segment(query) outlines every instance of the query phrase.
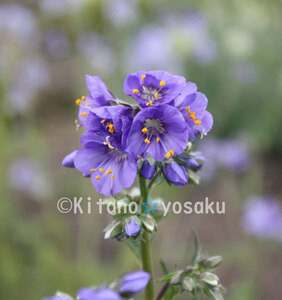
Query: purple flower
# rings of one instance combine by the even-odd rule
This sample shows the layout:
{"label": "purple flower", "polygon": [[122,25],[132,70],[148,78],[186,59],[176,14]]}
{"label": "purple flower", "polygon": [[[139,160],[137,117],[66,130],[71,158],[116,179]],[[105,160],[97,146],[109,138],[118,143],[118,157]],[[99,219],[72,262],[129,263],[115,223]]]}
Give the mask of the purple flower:
{"label": "purple flower", "polygon": [[127,150],[135,157],[140,156],[144,156],[144,159],[149,154],[158,161],[162,161],[164,158],[168,158],[174,155],[177,155],[183,152],[187,145],[188,139],[188,129],[185,121],[181,113],[174,107],[167,105],[162,105],[162,106],[146,108],[140,111],[135,117],[128,138],[128,146]]}
{"label": "purple flower", "polygon": [[204,135],[212,129],[213,123],[213,118],[211,114],[206,110],[208,102],[208,100],[205,95],[197,91],[197,87],[195,83],[188,82],[185,88],[181,94],[175,99],[174,103],[177,108],[181,111],[188,125],[189,131],[189,139],[194,141],[196,138],[195,134],[200,134]]}
{"label": "purple flower", "polygon": [[78,300],[121,300],[121,298],[117,292],[107,287],[101,287],[96,289],[88,288],[84,288],[80,289],[77,295]]}
{"label": "purple flower", "polygon": [[167,180],[173,184],[179,187],[184,185],[188,183],[188,175],[187,175],[185,167],[182,165],[180,165],[174,161],[171,163],[165,163],[162,168],[163,173]]}
{"label": "purple flower", "polygon": [[144,177],[148,179],[151,179],[154,175],[156,171],[156,166],[155,162],[152,166],[146,159],[143,164],[140,170],[140,174]]}
{"label": "purple flower", "polygon": [[112,146],[110,142],[110,138],[105,138],[92,131],[86,131],[84,135],[81,137],[81,141],[84,146],[83,148],[78,149],[77,153],[74,159],[75,167],[83,173],[91,175],[92,183],[96,191],[106,196],[117,194],[125,188],[129,187],[133,184],[137,170],[137,164],[135,160],[125,152],[120,151],[119,149]]}
{"label": "purple flower", "polygon": [[128,95],[132,97],[139,103],[141,107],[151,106],[155,106],[163,104],[167,104],[171,102],[180,94],[185,86],[185,78],[181,76],[176,76],[164,71],[152,71],[148,72],[142,71],[134,73],[128,75],[124,83],[124,92]]}
{"label": "purple flower", "polygon": [[242,221],[242,225],[246,233],[254,235],[261,238],[272,238],[282,242],[282,206],[280,202],[276,199],[269,197],[260,197],[256,196],[248,199],[244,209],[244,213]]}
{"label": "purple flower", "polygon": [[89,114],[89,110],[97,107],[106,106],[110,105],[110,100],[114,101],[115,99],[114,97],[104,84],[100,77],[96,76],[94,76],[86,75],[85,78],[87,87],[90,93],[88,96],[76,100],[77,105],[79,105],[79,119],[81,123],[85,126],[86,124],[87,118]]}
{"label": "purple flower", "polygon": [[62,164],[64,167],[68,167],[72,168],[76,167],[74,165],[74,158],[77,152],[77,150],[74,151],[70,153],[66,156],[65,157],[62,162]]}
{"label": "purple flower", "polygon": [[125,224],[125,231],[127,236],[137,236],[140,231],[140,224],[137,224],[133,218],[131,218],[130,221]]}
{"label": "purple flower", "polygon": [[132,108],[119,105],[114,106],[100,107],[89,110],[86,125],[87,131],[81,136],[81,142],[84,147],[79,149],[74,158],[75,167],[80,171],[85,174],[91,175],[91,179],[94,187],[97,191],[107,196],[117,194],[124,188],[128,188],[133,184],[137,170],[137,157],[133,159],[125,150],[127,139],[127,135],[132,122]]}
{"label": "purple flower", "polygon": [[124,276],[120,287],[119,288],[119,292],[125,297],[131,297],[142,291],[147,285],[151,277],[152,276],[148,273],[143,271],[135,271]]}

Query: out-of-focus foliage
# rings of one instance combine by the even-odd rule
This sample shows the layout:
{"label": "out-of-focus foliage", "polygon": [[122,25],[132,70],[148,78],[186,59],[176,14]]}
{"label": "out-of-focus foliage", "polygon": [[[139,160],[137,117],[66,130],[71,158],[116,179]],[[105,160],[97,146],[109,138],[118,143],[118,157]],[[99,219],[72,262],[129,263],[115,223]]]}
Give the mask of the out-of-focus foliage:
{"label": "out-of-focus foliage", "polygon": [[280,131],[282,127],[282,73],[281,4],[275,0],[266,1],[244,0],[218,1],[80,0],[24,0],[20,1],[0,1],[0,175],[1,198],[0,221],[0,299],[36,300],[53,293],[58,289],[73,293],[80,287],[115,279],[119,273],[136,269],[135,258],[129,254],[129,250],[114,241],[103,241],[103,229],[109,221],[108,217],[96,214],[79,216],[59,214],[55,204],[60,197],[92,196],[94,202],[99,198],[87,180],[72,171],[61,168],[61,159],[79,145],[79,136],[75,130],[76,107],[75,99],[86,93],[84,74],[99,75],[119,98],[124,97],[120,87],[127,73],[143,69],[162,69],[185,76],[189,80],[199,83],[199,88],[209,97],[209,108],[215,119],[212,135],[202,147],[208,159],[203,171],[203,182],[200,186],[181,190],[164,188],[158,191],[167,200],[192,198],[199,201],[208,195],[212,200],[226,201],[227,211],[226,216],[180,216],[166,220],[159,233],[155,251],[173,265],[175,256],[181,263],[187,256],[187,251],[181,250],[187,244],[188,228],[196,228],[205,247],[225,257],[225,269],[219,274],[228,291],[227,299],[281,299],[280,281],[282,266],[278,264],[282,246],[276,241],[259,241],[245,233],[240,223],[244,207],[244,199],[252,195],[274,195],[279,199],[282,194],[280,181],[282,142]]}

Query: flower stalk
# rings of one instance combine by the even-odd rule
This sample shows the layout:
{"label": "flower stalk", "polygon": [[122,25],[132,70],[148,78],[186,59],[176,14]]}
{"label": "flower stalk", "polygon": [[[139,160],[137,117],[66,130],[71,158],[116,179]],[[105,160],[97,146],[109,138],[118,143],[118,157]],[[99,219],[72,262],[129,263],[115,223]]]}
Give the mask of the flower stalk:
{"label": "flower stalk", "polygon": [[[153,274],[152,270],[152,266],[150,249],[150,245],[149,236],[148,232],[144,231],[143,236],[141,242],[141,255],[142,267],[143,271],[147,272],[151,274],[151,278],[145,290],[145,299],[148,300],[153,300],[154,298]],[[139,172],[139,179],[140,191],[143,203],[146,203],[148,200],[148,192],[146,184],[146,180]],[[142,207],[142,210],[144,210],[144,207]]]}

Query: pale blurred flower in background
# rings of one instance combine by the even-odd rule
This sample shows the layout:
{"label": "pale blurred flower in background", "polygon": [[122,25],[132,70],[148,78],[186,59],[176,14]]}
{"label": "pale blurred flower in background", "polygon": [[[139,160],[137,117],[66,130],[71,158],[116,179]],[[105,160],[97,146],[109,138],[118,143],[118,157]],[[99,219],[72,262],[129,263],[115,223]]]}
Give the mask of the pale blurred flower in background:
{"label": "pale blurred flower in background", "polygon": [[103,12],[108,21],[112,23],[117,26],[122,26],[132,22],[136,20],[138,12],[138,8],[139,4],[138,1],[134,0],[107,0],[103,1]]}
{"label": "pale blurred flower in background", "polygon": [[204,13],[197,11],[188,13],[177,16],[172,15],[167,21],[168,27],[171,28],[172,33],[171,36],[174,41],[176,50],[180,52],[185,57],[189,56],[199,64],[203,65],[207,65],[213,62],[217,56],[217,46],[216,42],[212,37],[209,31],[210,31],[208,19]]}
{"label": "pale blurred flower in background", "polygon": [[23,5],[19,4],[0,4],[0,28],[1,46],[4,38],[13,36],[15,38],[19,39],[23,43],[27,44],[30,42],[29,37],[36,35],[37,28],[36,19],[34,13],[28,8]]}
{"label": "pale blurred flower in background", "polygon": [[220,140],[212,138],[205,138],[199,145],[198,150],[202,153],[206,160],[202,168],[199,172],[201,178],[205,181],[209,181],[216,176],[217,170],[220,168],[226,169],[231,172],[238,173],[245,172],[250,165],[251,161],[250,149],[247,144],[243,141],[234,139]]}
{"label": "pale blurred flower in background", "polygon": [[20,192],[24,192],[33,195],[34,199],[38,201],[43,200],[48,198],[52,192],[51,189],[50,179],[47,176],[42,165],[37,161],[33,159],[22,159],[20,160],[16,160],[10,165],[9,170],[9,180],[11,185],[16,191]]}
{"label": "pale blurred flower in background", "polygon": [[17,67],[14,72],[9,93],[8,93],[6,109],[8,113],[13,115],[26,112],[29,108],[35,97],[39,92],[47,86],[50,80],[50,75],[48,65],[42,57],[31,57],[33,58],[28,58],[21,62]]}
{"label": "pale blurred flower in background", "polygon": [[76,10],[79,6],[83,4],[83,0],[78,1],[76,0],[40,0],[39,3],[40,10],[46,15],[50,17],[59,17],[61,16],[69,13]]}
{"label": "pale blurred flower in background", "polygon": [[140,29],[128,45],[124,52],[124,61],[125,69],[133,71],[135,70],[142,69],[146,70],[149,69],[165,69],[172,72],[179,72],[180,66],[181,66],[179,57],[174,51],[173,44],[171,40],[169,29],[162,26],[154,25],[147,26]]}
{"label": "pale blurred flower in background", "polygon": [[102,75],[106,75],[113,74],[117,65],[115,53],[110,43],[104,38],[96,33],[86,32],[79,36],[77,43],[77,48],[82,57],[87,63],[91,65],[92,69],[92,72]]}
{"label": "pale blurred flower in background", "polygon": [[248,199],[244,208],[244,212],[242,221],[242,225],[245,232],[252,235],[259,237],[259,238],[274,239],[282,242],[282,206],[280,202],[276,199],[272,197],[267,197],[253,196]]}
{"label": "pale blurred flower in background", "polygon": [[58,29],[51,29],[46,32],[45,37],[45,45],[47,52],[53,59],[58,60],[66,58],[70,53],[70,43],[67,37],[63,32]]}

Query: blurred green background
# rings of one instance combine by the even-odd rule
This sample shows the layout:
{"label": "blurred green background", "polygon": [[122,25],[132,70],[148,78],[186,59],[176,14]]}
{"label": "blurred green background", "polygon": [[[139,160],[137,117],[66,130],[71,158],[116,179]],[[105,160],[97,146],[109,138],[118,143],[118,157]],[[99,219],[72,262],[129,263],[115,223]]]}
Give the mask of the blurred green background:
{"label": "blurred green background", "polygon": [[[281,203],[282,129],[282,76],[281,1],[275,0],[186,1],[112,0],[23,0],[19,1],[0,1],[0,97],[1,101],[0,134],[1,201],[0,220],[0,299],[36,300],[60,290],[74,295],[78,288],[111,281],[121,274],[139,267],[134,256],[124,244],[103,239],[103,229],[112,219],[106,215],[87,215],[59,214],[56,204],[61,197],[91,196],[94,204],[99,198],[90,182],[74,170],[61,167],[61,159],[79,146],[79,135],[76,131],[74,121],[77,115],[76,99],[88,93],[84,81],[84,74],[99,75],[118,98],[123,98],[122,86],[127,73],[139,70],[161,69],[184,76],[189,80],[197,83],[200,91],[206,94],[209,100],[209,110],[214,116],[214,127],[209,136],[199,141],[199,147],[209,159],[202,171],[203,180],[199,187],[190,185],[182,188],[162,186],[153,194],[166,200],[203,201],[207,197],[213,201],[226,201],[226,215],[170,215],[162,222],[153,247],[156,275],[161,276],[159,260],[163,259],[172,268],[175,263],[182,266],[188,263],[193,250],[192,228],[197,232],[204,251],[211,255],[223,254],[225,262],[218,272],[228,292],[225,299],[236,300],[268,299],[280,300],[282,292],[281,282],[282,272],[281,250],[282,236]],[[254,196],[260,197],[266,204],[264,209],[253,208],[255,216],[248,212],[247,199]]]}

